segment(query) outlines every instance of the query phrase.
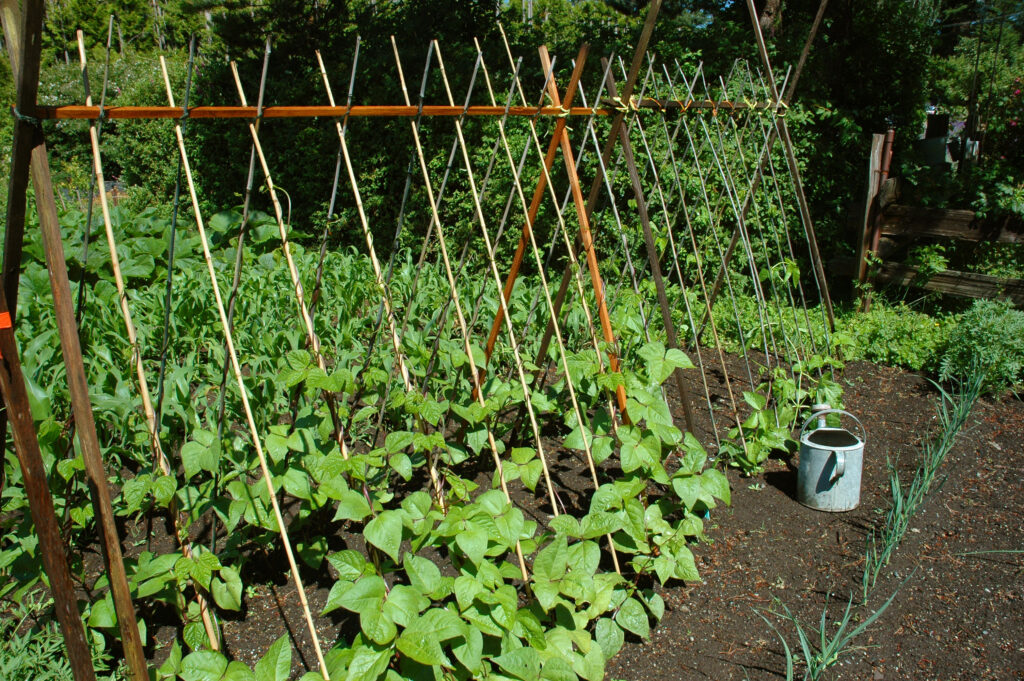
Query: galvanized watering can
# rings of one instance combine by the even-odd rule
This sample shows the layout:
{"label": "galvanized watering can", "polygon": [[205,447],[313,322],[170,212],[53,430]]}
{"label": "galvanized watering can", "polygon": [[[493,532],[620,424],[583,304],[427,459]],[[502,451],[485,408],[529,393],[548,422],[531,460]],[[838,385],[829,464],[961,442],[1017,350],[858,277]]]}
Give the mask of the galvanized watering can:
{"label": "galvanized watering can", "polygon": [[[832,512],[848,511],[854,509],[859,503],[866,432],[858,419],[848,412],[831,408],[827,405],[814,405],[814,412],[801,427],[797,496],[799,502],[814,509]],[[829,427],[826,422],[827,414],[838,414],[855,422],[860,436],[841,427]],[[817,422],[817,428],[808,432],[808,425]]]}

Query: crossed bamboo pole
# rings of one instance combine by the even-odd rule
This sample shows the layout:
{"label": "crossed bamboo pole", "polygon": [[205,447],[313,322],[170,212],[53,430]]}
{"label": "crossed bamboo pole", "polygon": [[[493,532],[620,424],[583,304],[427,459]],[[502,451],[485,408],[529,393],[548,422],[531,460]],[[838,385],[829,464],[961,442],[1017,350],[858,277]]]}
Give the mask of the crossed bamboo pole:
{"label": "crossed bamboo pole", "polygon": [[[278,501],[272,478],[251,407],[234,342],[231,328],[223,302],[190,164],[185,146],[180,122],[175,122],[174,130],[193,207],[194,216],[199,234],[218,313],[247,423],[268,493],[269,499],[304,616],[310,634],[321,673],[325,680],[329,681],[329,674],[290,541]],[[169,105],[174,107],[174,99],[169,78],[164,67],[164,79]],[[319,343],[313,348],[319,355]],[[343,453],[348,453],[342,440]]]}
{"label": "crossed bamboo pole", "polygon": [[[507,136],[505,126],[506,119],[502,119],[499,128],[500,138],[505,151],[509,169],[512,174],[514,186],[522,207],[523,212],[527,217],[527,227],[523,230],[528,236],[540,279],[545,300],[549,313],[555,321],[554,328],[557,345],[566,383],[575,417],[580,429],[586,460],[595,492],[600,486],[594,462],[591,446],[592,435],[588,435],[587,419],[579,404],[569,366],[567,353],[559,324],[554,314],[554,308],[547,279],[544,273],[545,269],[535,238],[533,228],[534,221],[524,195],[519,173],[516,168]],[[609,550],[616,572],[621,575],[621,570],[618,557],[611,534],[606,535]],[[491,104],[496,103],[489,75],[484,63],[483,72]],[[542,48],[542,66],[547,70],[550,66],[546,51]],[[478,41],[473,39],[478,51],[478,59],[482,60],[482,52]],[[581,69],[583,58],[577,61],[577,69]],[[512,95],[510,91],[509,101]]]}
{"label": "crossed bamboo pole", "polygon": [[[149,392],[149,386],[118,255],[116,239],[112,225],[103,169],[96,121],[90,121],[89,133],[93,167],[104,226],[117,292],[118,304],[125,327],[127,339],[132,354],[131,361],[134,366],[148,434],[155,465],[163,475],[174,477],[174,472],[160,442],[159,427]],[[205,632],[213,650],[219,650],[219,636],[211,616],[209,604],[196,583],[196,595]],[[194,553],[191,542],[181,529],[177,506],[172,498],[169,510],[174,527],[175,539],[181,546],[185,558],[192,558]],[[77,40],[87,106],[92,104],[92,96],[88,78],[86,54],[83,31],[77,30]]]}

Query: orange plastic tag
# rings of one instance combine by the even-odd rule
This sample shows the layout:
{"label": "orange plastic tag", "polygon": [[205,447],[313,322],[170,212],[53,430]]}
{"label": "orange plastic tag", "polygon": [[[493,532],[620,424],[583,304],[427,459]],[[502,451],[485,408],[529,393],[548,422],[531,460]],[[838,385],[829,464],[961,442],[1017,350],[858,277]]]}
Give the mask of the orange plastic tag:
{"label": "orange plastic tag", "polygon": [[12,328],[12,321],[11,316],[9,312],[2,312],[0,315],[0,329]]}

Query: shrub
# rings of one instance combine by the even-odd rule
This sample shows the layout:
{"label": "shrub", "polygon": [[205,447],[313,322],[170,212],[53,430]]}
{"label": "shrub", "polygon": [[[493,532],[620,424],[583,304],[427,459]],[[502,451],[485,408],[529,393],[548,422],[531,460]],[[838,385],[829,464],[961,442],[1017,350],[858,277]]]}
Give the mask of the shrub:
{"label": "shrub", "polygon": [[1013,309],[1008,302],[992,300],[977,300],[961,318],[958,325],[951,332],[948,343],[941,359],[940,376],[942,380],[967,378],[976,365],[985,373],[984,390],[991,391],[1014,386],[1024,378],[1024,312]]}

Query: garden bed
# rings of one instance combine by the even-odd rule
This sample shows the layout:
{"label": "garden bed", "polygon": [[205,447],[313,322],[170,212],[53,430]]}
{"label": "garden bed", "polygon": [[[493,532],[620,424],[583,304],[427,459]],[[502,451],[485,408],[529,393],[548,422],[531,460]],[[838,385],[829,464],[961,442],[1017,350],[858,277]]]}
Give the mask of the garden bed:
{"label": "garden bed", "polygon": [[[889,497],[887,458],[897,461],[905,481],[913,474],[921,441],[935,429],[936,389],[918,375],[864,362],[852,362],[844,371],[845,406],[863,421],[869,432],[860,507],[850,513],[830,514],[809,509],[795,502],[796,460],[771,459],[765,473],[748,479],[730,471],[734,504],[713,510],[706,527],[711,543],[693,547],[704,583],[660,589],[668,609],[648,641],[631,640],[607,666],[608,679],[784,679],[785,660],[780,642],[757,613],[771,610],[776,596],[813,632],[827,602],[831,621],[839,619],[851,592],[860,595],[866,533],[883,521]],[[982,553],[1022,549],[1024,494],[1020,482],[1024,469],[1020,443],[1024,434],[1024,403],[1011,395],[980,399],[938,476],[949,478],[926,500],[868,605],[876,608],[916,569],[887,611],[859,638],[830,677],[839,679],[1014,679],[1024,667],[1024,559],[1020,553]],[[252,665],[276,639],[287,632],[296,647],[292,674],[315,667],[315,658],[295,591],[282,556],[273,553],[251,557],[242,576],[249,587],[242,612],[223,623],[228,655]],[[344,610],[317,618],[318,633],[328,642],[357,630],[356,617]],[[325,606],[333,580],[325,562],[320,571],[305,570],[311,607],[316,614]],[[573,490],[585,490],[587,481],[565,451],[556,473],[569,505]],[[528,516],[543,522],[548,509],[542,496],[522,491],[515,500]],[[156,630],[152,659],[159,664],[176,632],[170,612],[168,625]],[[331,549],[364,548],[361,536],[335,527],[329,540]],[[712,402],[723,403],[722,387],[712,385]],[[796,636],[791,628],[780,627],[796,651]],[[166,539],[160,526],[150,535],[157,544]]]}

